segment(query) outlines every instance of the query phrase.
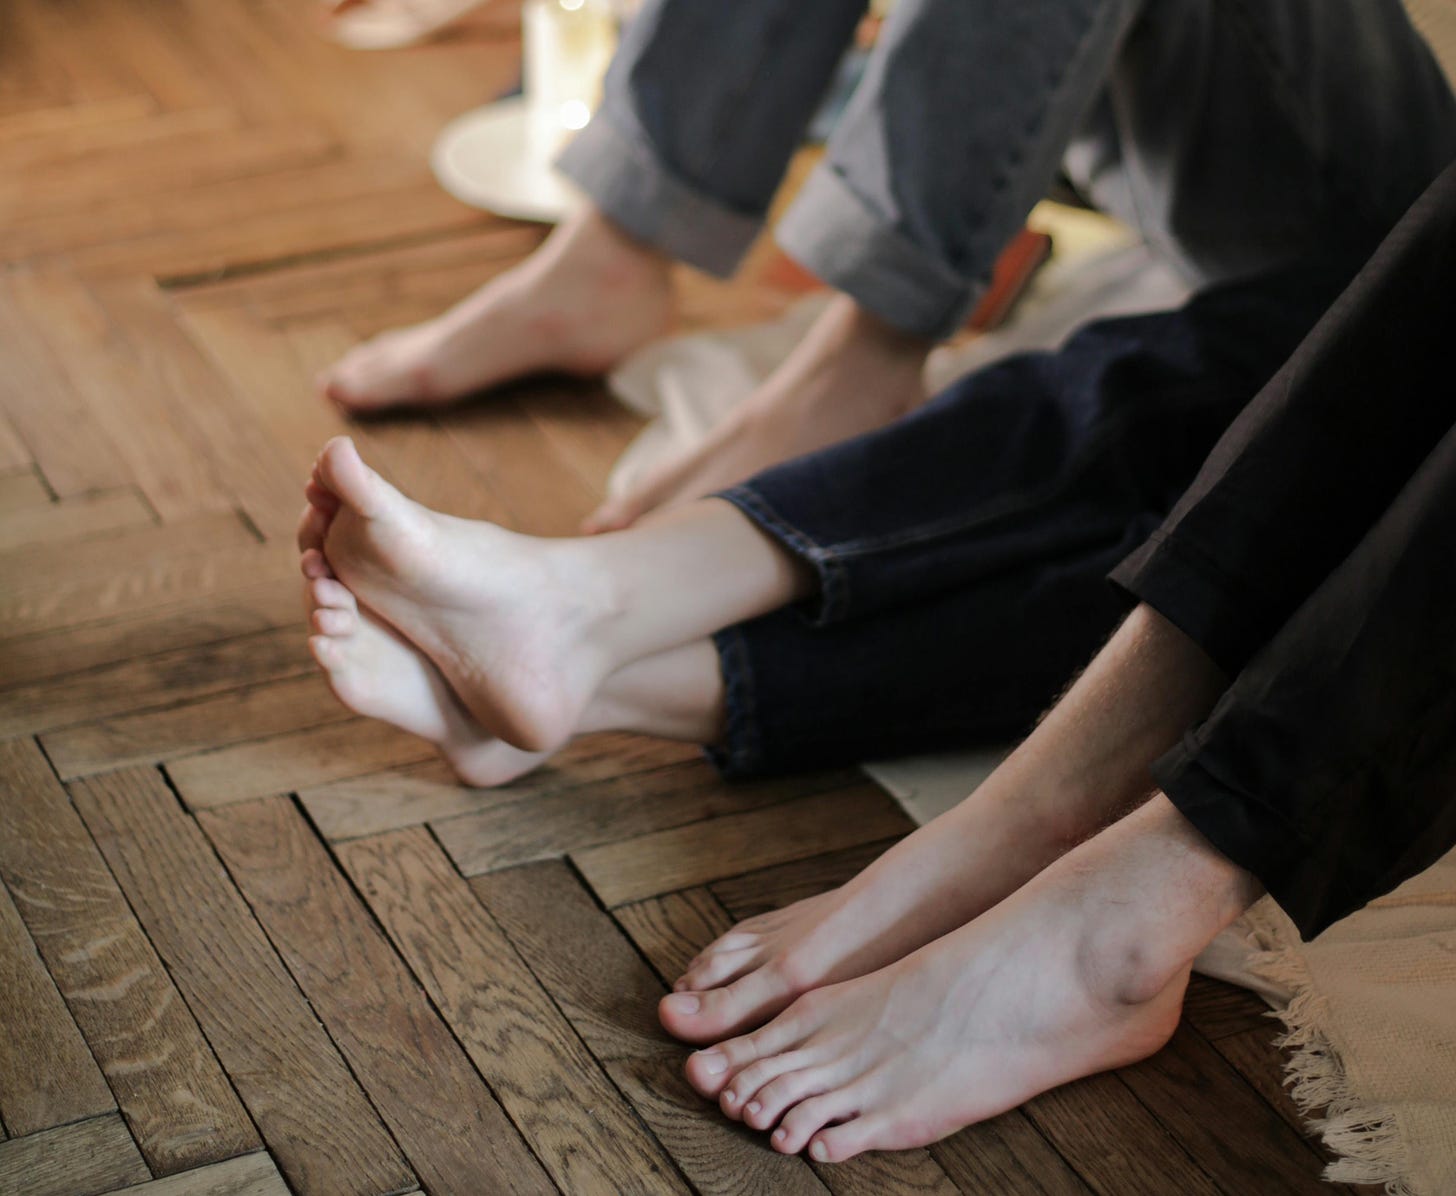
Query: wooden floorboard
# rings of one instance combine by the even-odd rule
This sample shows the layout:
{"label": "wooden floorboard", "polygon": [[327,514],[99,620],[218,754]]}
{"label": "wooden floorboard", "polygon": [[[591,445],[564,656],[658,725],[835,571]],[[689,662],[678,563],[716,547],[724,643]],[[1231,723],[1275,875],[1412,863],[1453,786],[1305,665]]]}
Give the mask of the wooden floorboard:
{"label": "wooden floorboard", "polygon": [[[1322,1156],[1300,1129],[1262,1002],[1236,989],[1195,979],[1184,1025],[1167,1051],[1136,1067],[1071,1085],[926,1148],[827,1166],[779,1155],[688,1087],[682,1046],[660,1030],[654,1007],[695,953],[734,922],[819,893],[851,877],[910,828],[902,810],[854,771],[727,784],[693,746],[609,733],[576,740],[536,772],[495,790],[461,787],[423,741],[354,716],[337,704],[308,657],[293,539],[306,471],[326,438],[348,432],[388,478],[439,509],[537,534],[568,534],[604,495],[609,468],[640,426],[594,382],[545,377],[412,418],[351,422],[313,393],[313,374],[363,337],[429,316],[532,252],[545,230],[466,209],[434,184],[427,149],[444,122],[514,84],[520,69],[517,7],[493,5],[436,43],[386,55],[348,52],[317,36],[315,5],[294,0],[6,0],[0,33],[0,995],[0,1192],[7,1196],[432,1196],[497,1192],[1061,1196],[1229,1196],[1318,1190]],[[684,328],[777,314],[796,296],[764,284],[761,246],[732,284],[680,273]]]}

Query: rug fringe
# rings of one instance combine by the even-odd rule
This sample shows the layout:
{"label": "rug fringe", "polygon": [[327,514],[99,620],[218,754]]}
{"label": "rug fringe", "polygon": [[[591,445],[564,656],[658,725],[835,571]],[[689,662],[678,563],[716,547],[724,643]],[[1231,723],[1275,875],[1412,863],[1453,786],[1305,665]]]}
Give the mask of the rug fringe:
{"label": "rug fringe", "polygon": [[1282,943],[1272,927],[1254,925],[1256,936],[1265,949],[1250,957],[1250,970],[1293,994],[1287,1006],[1273,1012],[1286,1029],[1277,1044],[1290,1050],[1284,1082],[1312,1134],[1317,1134],[1335,1158],[1324,1170],[1324,1178],[1333,1183],[1382,1184],[1389,1196],[1419,1196],[1408,1180],[1412,1169],[1392,1111],[1382,1104],[1360,1100],[1352,1091],[1344,1064],[1324,1028],[1329,1024],[1326,999],[1314,990],[1309,972],[1298,952]]}

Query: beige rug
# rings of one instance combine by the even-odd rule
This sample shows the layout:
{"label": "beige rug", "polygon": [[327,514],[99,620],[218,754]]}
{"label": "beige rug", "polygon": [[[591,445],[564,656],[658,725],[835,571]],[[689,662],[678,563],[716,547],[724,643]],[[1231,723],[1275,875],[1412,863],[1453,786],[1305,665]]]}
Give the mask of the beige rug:
{"label": "beige rug", "polygon": [[[1326,1173],[1331,1181],[1383,1184],[1399,1196],[1456,1196],[1456,858],[1456,854],[1306,945],[1271,900],[1261,901],[1198,958],[1198,971],[1254,990],[1269,1001],[1286,1028],[1283,1041],[1293,1052],[1286,1078],[1312,1132],[1321,1136],[1336,1158]],[[654,420],[620,460],[609,487],[617,493],[673,448],[694,443],[784,357],[823,302],[810,298],[777,323],[729,332],[688,336],[651,347],[624,364],[610,381],[619,399]],[[1121,233],[1074,224],[1008,325],[969,344],[936,352],[926,371],[930,389],[1006,353],[1057,345],[1074,327],[1095,317],[1172,307],[1186,296],[1186,284]],[[864,766],[922,824],[969,793],[998,763],[1002,751],[977,751]]]}

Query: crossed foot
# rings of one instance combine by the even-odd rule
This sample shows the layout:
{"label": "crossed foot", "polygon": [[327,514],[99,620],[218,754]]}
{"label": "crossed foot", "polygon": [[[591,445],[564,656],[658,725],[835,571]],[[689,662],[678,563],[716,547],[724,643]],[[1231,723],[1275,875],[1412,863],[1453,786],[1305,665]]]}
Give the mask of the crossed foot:
{"label": "crossed foot", "polygon": [[[1168,935],[1159,921],[1173,901],[1156,899],[1165,855],[1184,870],[1167,878],[1175,896],[1187,886],[1186,852],[1137,852],[1147,838],[1129,842],[1134,814],[1063,856],[1065,846],[1095,828],[1070,826],[1026,785],[1013,762],[953,810],[901,842],[849,883],[827,894],[740,924],[699,954],[660,1005],[664,1028],[686,1042],[709,1045],[690,1057],[686,1071],[695,1089],[750,1126],[770,1132],[773,1148],[835,1162],[865,1150],[919,1146],[1067,1080],[1144,1057],[1160,1047],[1176,1025],[1189,960],[1203,944]],[[312,624],[311,650],[339,699],[359,713],[393,723],[436,743],[465,781],[499,785],[538,764],[583,724],[605,677],[622,662],[599,647],[607,609],[593,602],[593,578],[574,573],[564,542],[539,541],[432,512],[409,500],[366,466],[349,440],[327,444],[316,465],[298,538]]]}

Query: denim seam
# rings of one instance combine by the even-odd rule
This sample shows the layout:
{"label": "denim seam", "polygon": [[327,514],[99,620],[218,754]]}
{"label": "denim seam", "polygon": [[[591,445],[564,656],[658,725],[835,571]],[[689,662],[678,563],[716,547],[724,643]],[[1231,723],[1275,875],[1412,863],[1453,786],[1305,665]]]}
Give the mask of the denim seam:
{"label": "denim seam", "polygon": [[849,583],[846,569],[834,549],[820,546],[805,533],[787,520],[750,487],[749,483],[720,492],[715,496],[735,504],[766,531],[775,535],[800,557],[814,566],[820,580],[819,611],[810,623],[821,625],[835,621],[843,616],[849,605]]}
{"label": "denim seam", "polygon": [[737,624],[719,631],[712,637],[720,656],[720,673],[724,681],[724,747],[720,750],[709,749],[710,756],[725,773],[750,774],[763,768],[762,728],[759,721],[751,658],[743,633]]}

